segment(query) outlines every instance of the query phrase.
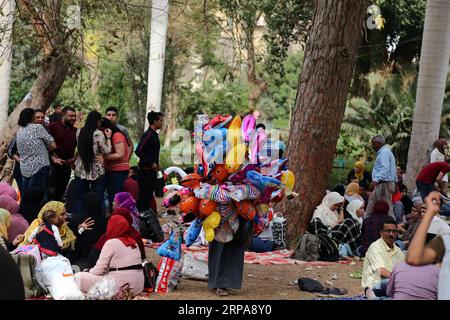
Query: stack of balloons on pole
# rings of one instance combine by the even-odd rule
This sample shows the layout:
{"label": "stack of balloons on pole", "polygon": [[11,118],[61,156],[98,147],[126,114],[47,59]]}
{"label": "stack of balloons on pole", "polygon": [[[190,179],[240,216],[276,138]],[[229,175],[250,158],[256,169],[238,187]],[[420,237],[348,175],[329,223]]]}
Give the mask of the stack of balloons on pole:
{"label": "stack of balloons on pole", "polygon": [[267,227],[273,216],[273,205],[286,197],[290,199],[298,195],[293,191],[295,179],[294,174],[287,168],[287,159],[278,157],[278,150],[271,149],[270,145],[275,146],[274,141],[269,141],[266,132],[263,128],[256,129],[256,122],[251,114],[245,117],[226,115],[218,115],[211,118],[203,114],[197,116],[194,128],[194,136],[195,154],[198,160],[193,173],[188,174],[179,167],[169,167],[164,172],[165,179],[172,175],[172,184],[166,185],[164,190],[166,194],[161,205],[167,208],[179,207],[183,220],[191,223],[185,235],[185,242],[188,247],[195,242],[203,228],[206,240],[210,242],[214,240],[225,243],[232,241],[241,221],[252,224],[255,236]]}

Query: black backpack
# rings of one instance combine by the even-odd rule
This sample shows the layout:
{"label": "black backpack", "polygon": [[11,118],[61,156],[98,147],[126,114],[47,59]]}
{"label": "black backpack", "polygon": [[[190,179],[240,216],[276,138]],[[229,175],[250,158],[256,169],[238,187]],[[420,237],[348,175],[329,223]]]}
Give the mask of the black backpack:
{"label": "black backpack", "polygon": [[164,235],[159,221],[156,212],[150,208],[140,213],[141,227],[141,234],[143,238],[151,239],[154,242],[160,242],[164,241]]}
{"label": "black backpack", "polygon": [[322,234],[316,234],[319,238],[321,242],[320,249],[320,260],[323,261],[327,261],[334,262],[339,260],[339,251],[337,246],[333,240],[326,235]]}

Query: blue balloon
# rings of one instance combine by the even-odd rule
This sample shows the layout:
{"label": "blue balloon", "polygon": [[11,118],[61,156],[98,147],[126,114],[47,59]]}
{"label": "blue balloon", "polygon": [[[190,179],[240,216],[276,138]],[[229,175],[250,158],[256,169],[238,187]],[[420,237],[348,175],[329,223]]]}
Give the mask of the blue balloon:
{"label": "blue balloon", "polygon": [[187,247],[191,246],[196,240],[198,237],[201,231],[203,220],[202,220],[198,218],[192,222],[187,231],[185,242]]}

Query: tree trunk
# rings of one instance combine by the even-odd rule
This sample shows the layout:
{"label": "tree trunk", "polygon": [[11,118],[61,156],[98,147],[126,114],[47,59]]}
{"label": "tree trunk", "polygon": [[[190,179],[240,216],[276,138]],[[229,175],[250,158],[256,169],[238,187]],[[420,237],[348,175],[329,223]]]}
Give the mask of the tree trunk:
{"label": "tree trunk", "polygon": [[171,137],[173,133],[177,128],[176,119],[177,110],[177,106],[179,102],[179,98],[177,92],[173,91],[171,95],[170,101],[167,101],[169,102],[165,104],[166,110],[165,108],[165,113],[166,129],[165,134],[166,134],[164,146],[166,148],[170,147]]}
{"label": "tree trunk", "polygon": [[15,10],[15,0],[0,0],[0,7],[2,14],[0,17],[0,127],[1,129],[4,125],[8,115],[9,100],[11,75],[12,57],[12,32]]}
{"label": "tree trunk", "polygon": [[306,230],[315,207],[320,203],[325,193],[327,178],[331,171],[337,142],[345,108],[346,101],[355,64],[357,51],[362,39],[366,9],[368,0],[316,0],[311,32],[305,54],[303,71],[300,76],[295,110],[291,121],[287,151],[290,169],[295,174],[296,180],[294,189],[300,196],[293,200],[286,200],[281,203],[281,208],[288,220],[288,235],[290,240],[294,240]]}
{"label": "tree trunk", "polygon": [[449,63],[450,47],[450,2],[447,0],[428,0],[426,10],[420,62],[419,76],[417,88],[416,103],[414,114],[410,146],[408,153],[408,162],[406,174],[406,185],[411,192],[415,187],[415,178],[422,167],[429,163],[429,156],[433,142],[438,138],[440,126],[440,119],[442,110]]}

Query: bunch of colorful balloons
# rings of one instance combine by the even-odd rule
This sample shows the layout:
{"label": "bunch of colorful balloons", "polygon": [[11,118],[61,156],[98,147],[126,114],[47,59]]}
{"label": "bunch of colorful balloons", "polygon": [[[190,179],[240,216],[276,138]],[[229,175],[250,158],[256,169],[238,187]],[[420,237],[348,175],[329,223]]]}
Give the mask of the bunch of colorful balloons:
{"label": "bunch of colorful balloons", "polygon": [[[185,222],[193,221],[188,229],[185,241],[188,246],[195,242],[203,226],[206,240],[210,242],[214,239],[221,242],[227,242],[231,241],[239,227],[239,216],[253,223],[255,234],[259,234],[267,227],[273,216],[273,204],[279,202],[285,197],[291,198],[297,196],[293,191],[295,178],[292,172],[287,168],[287,159],[270,158],[262,155],[268,140],[264,130],[260,129],[256,130],[255,122],[249,114],[241,121],[240,116],[225,116],[219,115],[210,119],[205,115],[199,115],[196,123],[194,135],[196,154],[200,160],[193,173],[188,174],[179,167],[170,167],[164,170],[164,176],[166,181],[170,174],[175,174],[178,178],[172,178],[172,184],[166,185],[164,189],[166,195],[162,203],[163,207],[170,208],[178,206]],[[277,156],[278,152],[272,153]]]}

